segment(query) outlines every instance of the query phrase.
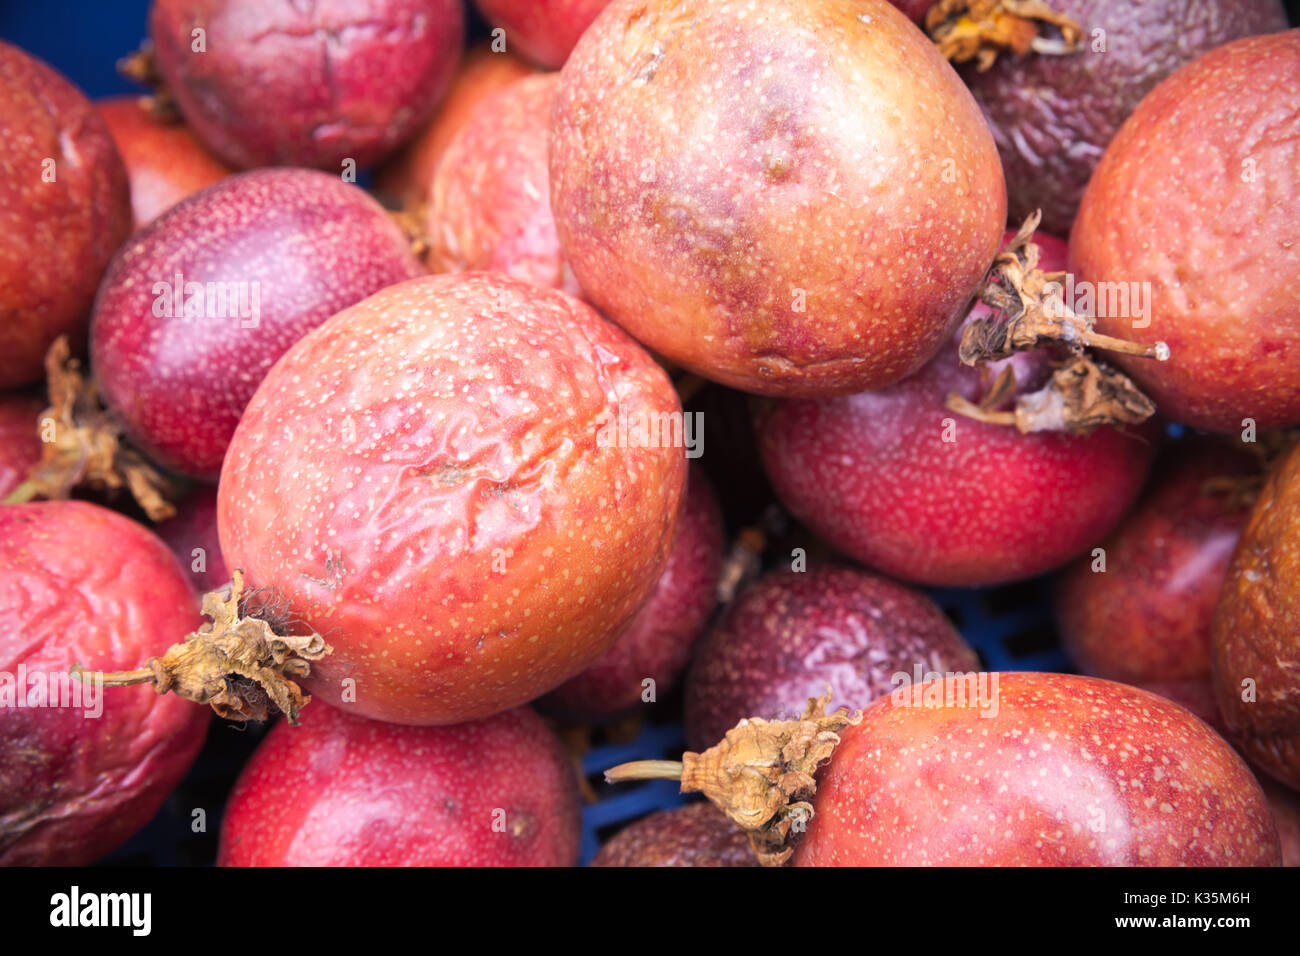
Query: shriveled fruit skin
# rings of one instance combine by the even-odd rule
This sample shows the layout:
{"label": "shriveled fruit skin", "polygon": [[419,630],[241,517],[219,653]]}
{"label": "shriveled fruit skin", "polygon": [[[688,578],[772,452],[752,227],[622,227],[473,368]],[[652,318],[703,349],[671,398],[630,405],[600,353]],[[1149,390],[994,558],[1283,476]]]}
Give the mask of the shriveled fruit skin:
{"label": "shriveled fruit skin", "polygon": [[298,615],[327,635],[334,652],[313,666],[307,686],[317,699],[340,706],[343,679],[354,679],[356,702],[342,705],[373,718],[413,724],[449,723],[486,716],[538,697],[583,669],[608,648],[656,585],[675,533],[686,477],[686,460],[680,448],[620,445],[609,415],[671,415],[681,408],[667,376],[636,343],[575,298],[496,273],[425,277],[392,287],[339,314],[296,344],[262,383],[239,424],[220,481],[218,516],[222,549],[229,566],[243,568],[250,585],[278,587]]}
{"label": "shriveled fruit skin", "polygon": [[[159,72],[193,132],[220,158],[239,169],[271,165],[300,165],[341,172],[345,160],[363,168],[385,157],[414,133],[444,93],[455,70],[464,40],[464,14],[462,0],[325,0],[305,6],[292,0],[153,0],[148,24]],[[197,48],[196,30],[202,30],[202,49]]]}
{"label": "shriveled fruit skin", "polygon": [[1105,570],[1093,570],[1098,559],[1088,553],[1062,572],[1055,593],[1056,618],[1063,642],[1074,663],[1090,675],[1133,684],[1207,677],[1210,670],[1210,636],[1214,611],[1232,553],[1250,508],[1237,492],[1206,485],[1219,479],[1239,481],[1260,471],[1255,459],[1220,442],[1198,442],[1172,451],[1158,467],[1149,492],[1100,546],[1104,550]]}
{"label": "shriveled fruit skin", "polygon": [[[58,501],[0,507],[0,612],[7,623],[0,631],[0,670],[10,677],[8,694],[30,690],[32,675],[41,674],[46,685],[65,677],[74,662],[98,670],[132,669],[164,650],[200,624],[195,599],[175,560],[161,541],[135,522],[88,502]],[[148,685],[99,690],[102,715],[93,717],[95,700],[54,695],[63,706],[15,706],[11,695],[0,708],[0,865],[87,865],[113,850],[149,821],[191,765],[203,742],[210,711],[171,696],[160,696]],[[15,688],[20,666],[27,671],[27,688]]]}
{"label": "shriveled fruit skin", "polygon": [[433,179],[428,195],[426,229],[430,245],[428,264],[432,272],[500,271],[520,279],[578,294],[578,286],[563,257],[551,209],[548,166],[549,123],[558,74],[527,76],[488,96],[475,105],[463,126],[451,141]]}
{"label": "shriveled fruit skin", "polygon": [[447,92],[422,130],[402,149],[376,171],[376,187],[378,192],[404,204],[423,202],[442,156],[451,140],[480,100],[517,79],[530,75],[534,70],[525,62],[509,53],[494,53],[486,42],[471,48],[466,55]]}
{"label": "shriveled fruit skin", "polygon": [[1005,225],[1005,188],[992,137],[970,94],[930,41],[885,0],[615,0],[587,31],[562,71],[552,124],[551,161],[552,202],[562,246],[587,299],[654,351],[703,376],[746,391],[775,395],[822,396],[883,387],[916,370],[942,346],[990,263]]}
{"label": "shriveled fruit skin", "polygon": [[0,40],[0,139],[5,145],[0,154],[0,389],[22,386],[42,379],[44,354],[57,336],[68,334],[76,351],[84,346],[87,314],[105,267],[132,227],[127,175],[108,130],[84,95],[53,68]]}
{"label": "shriveled fruit skin", "polygon": [[940,673],[978,671],[979,660],[938,606],[923,594],[873,574],[846,566],[825,565],[768,574],[741,594],[696,652],[688,677],[685,706],[687,746],[699,753],[720,741],[731,728],[745,718],[798,719],[810,697],[819,697],[829,685],[833,693],[827,712],[845,706],[856,711],[895,689],[897,673],[913,681],[915,667]]}
{"label": "shriveled fruit skin", "polygon": [[749,867],[759,865],[746,833],[709,802],[699,802],[672,810],[660,811],[628,825],[602,846],[590,865],[594,867]]}
{"label": "shriveled fruit skin", "polygon": [[475,4],[492,26],[503,30],[507,49],[515,51],[542,67],[556,69],[563,66],[582,34],[608,4],[610,0],[475,0]]}
{"label": "shriveled fruit skin", "polygon": [[[168,211],[133,237],[110,266],[95,304],[91,336],[92,365],[105,401],[121,421],[130,440],[157,463],[202,480],[214,481],[241,413],[266,371],[295,341],[339,311],[381,289],[424,272],[404,235],[373,198],[335,176],[306,169],[263,169],[229,177]],[[217,283],[210,298],[206,291],[196,316],[187,315],[193,283]]]}
{"label": "shriveled fruit skin", "polygon": [[161,121],[153,117],[136,96],[119,96],[96,101],[96,108],[109,130],[123,160],[129,180],[134,227],[138,229],[181,200],[230,174],[233,170],[209,154],[183,123]]}
{"label": "shriveled fruit skin", "polygon": [[221,588],[231,581],[231,574],[224,561],[220,547],[217,520],[217,490],[210,486],[198,486],[176,504],[176,514],[156,526],[155,530],[176,556],[196,592],[202,594]]}
{"label": "shriveled fruit skin", "polygon": [[555,735],[526,707],[481,721],[446,727],[403,727],[355,717],[329,707],[308,706],[297,728],[282,722],[274,726],[238,779],[222,820],[218,866],[573,866],[578,859],[579,801],[573,768]]}
{"label": "shriveled fruit skin", "polygon": [[1300,446],[1296,446],[1273,468],[1253,508],[1235,552],[1214,615],[1212,661],[1216,696],[1231,739],[1251,761],[1294,789],[1300,789],[1300,587]]}
{"label": "shriveled fruit skin", "polygon": [[46,406],[42,400],[26,394],[15,393],[0,396],[0,499],[7,495],[26,478],[30,470],[41,458],[42,445],[38,435],[38,423],[40,414]]}
{"label": "shriveled fruit skin", "polygon": [[989,121],[1007,178],[1009,219],[1015,223],[1041,208],[1043,230],[1067,236],[1089,179],[1111,138],[1145,95],[1166,76],[1208,50],[1241,37],[1286,29],[1286,15],[1278,0],[1084,0],[1053,0],[1051,8],[1075,20],[1084,29],[1084,49],[1069,55],[1000,55],[991,69],[981,73],[971,65],[960,70]]}
{"label": "shriveled fruit skin", "polygon": [[593,721],[608,718],[642,705],[645,679],[653,679],[656,701],[674,689],[696,643],[717,603],[717,589],[725,545],[721,512],[713,490],[700,466],[690,469],[682,515],[668,560],[653,592],[611,648],[587,668],[538,701],[537,706],[545,714],[572,721]]}
{"label": "shriveled fruit skin", "polygon": [[1166,363],[1116,359],[1150,395],[1165,417],[1213,432],[1240,431],[1249,417],[1260,430],[1300,423],[1300,245],[1295,232],[1300,213],[1300,30],[1242,39],[1211,51],[1166,79],[1144,99],[1113,139],[1089,184],[1071,236],[1071,266],[1078,279],[1090,282],[1151,283],[1149,324],[1138,328],[1128,316],[1097,316],[1098,330],[1146,343],[1167,341],[1172,357]]}
{"label": "shriveled fruit skin", "polygon": [[1278,838],[1268,805],[1248,767],[1223,739],[1193,715],[1164,698],[1126,685],[1068,674],[998,673],[993,717],[974,706],[919,706],[884,697],[867,710],[860,725],[847,727],[830,762],[820,773],[813,817],[794,857],[795,865],[869,865],[1192,866],[1278,865]]}
{"label": "shriveled fruit skin", "polygon": [[[842,553],[895,577],[928,585],[981,586],[1012,581],[1046,572],[1075,557],[1109,533],[1134,501],[1146,476],[1154,450],[1148,434],[1103,427],[1084,437],[1048,432],[1021,435],[1013,429],[969,419],[945,408],[945,397],[953,391],[973,400],[983,393],[980,371],[960,365],[956,336],[922,371],[887,389],[819,401],[785,400],[759,410],[756,416],[759,450],[775,490],[792,513]],[[1051,373],[1045,353],[1021,353],[1010,359],[1023,392],[1034,391]],[[1064,261],[1064,243],[1039,236],[1042,268],[1055,271]],[[990,382],[1006,364],[991,363]],[[987,314],[982,305],[970,317]]]}

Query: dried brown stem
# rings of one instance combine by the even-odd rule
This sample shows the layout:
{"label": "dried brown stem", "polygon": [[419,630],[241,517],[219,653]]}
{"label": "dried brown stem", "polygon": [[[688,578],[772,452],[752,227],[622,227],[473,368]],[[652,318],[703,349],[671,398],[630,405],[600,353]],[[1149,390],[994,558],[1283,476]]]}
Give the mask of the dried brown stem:
{"label": "dried brown stem", "polygon": [[150,658],[140,669],[118,672],[93,672],[75,663],[69,673],[81,680],[94,680],[108,687],[152,683],[159,695],[170,691],[187,700],[210,705],[219,716],[236,721],[265,721],[273,712],[285,713],[291,723],[297,723],[301,708],[311,700],[293,679],[307,677],[311,663],[332,651],[319,634],[294,635],[277,633],[271,622],[253,615],[244,594],[242,570],[235,569],[231,585],[203,596],[202,612],[210,620],[160,657]]}
{"label": "dried brown stem", "polygon": [[149,89],[149,94],[141,97],[141,104],[157,121],[170,123],[179,122],[181,117],[174,97],[167,88],[158,69],[153,46],[149,40],[144,40],[138,49],[117,61],[117,71],[123,78]]}
{"label": "dried brown stem", "polygon": [[1093,318],[1076,314],[1063,298],[1065,272],[1045,272],[1038,267],[1040,249],[1031,239],[1042,217],[1037,210],[1027,218],[1016,236],[995,258],[980,294],[981,300],[994,310],[992,315],[969,323],[963,331],[958,354],[965,365],[1006,358],[1018,351],[1027,351],[1057,343],[1077,352],[1088,347],[1163,361],[1171,356],[1165,342],[1144,345],[1095,332]]}
{"label": "dried brown stem", "polygon": [[757,525],[741,528],[724,559],[716,590],[718,603],[729,604],[742,589],[761,573],[762,559],[770,541],[783,535],[786,529],[786,516],[780,508],[774,505],[766,508]]}
{"label": "dried brown stem", "polygon": [[123,441],[120,426],[100,402],[94,381],[81,375],[79,361],[71,356],[67,337],[60,337],[51,345],[45,360],[50,405],[37,420],[42,439],[42,457],[25,480],[4,499],[3,504],[19,504],[39,498],[66,499],[77,488],[114,493],[126,488],[152,521],[160,521],[176,513],[167,499],[177,494],[174,485],[138,452]]}
{"label": "dried brown stem", "polygon": [[682,793],[701,792],[746,831],[757,857],[764,866],[782,866],[794,852],[789,839],[813,814],[811,799],[816,793],[815,772],[840,742],[839,731],[862,720],[860,712],[851,716],[845,707],[829,715],[824,712],[832,697],[829,689],[821,698],[811,699],[799,720],[771,721],[751,717],[738,723],[718,744],[703,753],[686,752],[680,762],[660,760],[640,761],[620,765],[605,772],[608,783],[645,779],[680,779]]}
{"label": "dried brown stem", "polygon": [[1086,434],[1103,425],[1117,426],[1141,424],[1155,413],[1155,405],[1121,373],[1081,354],[1072,356],[1056,369],[1048,383],[1038,391],[1016,397],[1014,411],[1000,410],[990,402],[975,403],[955,393],[949,395],[945,403],[949,409],[965,416],[991,424],[1014,427],[1023,434],[1045,431],[1064,431],[1076,434]]}
{"label": "dried brown stem", "polygon": [[1054,10],[1042,0],[939,0],[926,13],[925,28],[943,55],[953,63],[975,61],[977,70],[983,72],[991,67],[1000,53],[1006,50],[1020,56],[1032,51],[1042,55],[1064,55],[1082,50],[1083,29],[1071,18]]}
{"label": "dried brown stem", "polygon": [[407,238],[412,254],[422,262],[427,260],[432,245],[427,232],[426,204],[422,201],[394,210],[389,210],[389,216]]}

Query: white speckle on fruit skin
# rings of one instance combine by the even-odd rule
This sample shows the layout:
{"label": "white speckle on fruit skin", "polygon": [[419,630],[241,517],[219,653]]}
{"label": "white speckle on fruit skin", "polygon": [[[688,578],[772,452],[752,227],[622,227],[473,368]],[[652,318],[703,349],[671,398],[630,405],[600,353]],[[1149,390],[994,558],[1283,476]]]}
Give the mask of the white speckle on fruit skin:
{"label": "white speckle on fruit skin", "polygon": [[[1247,766],[1225,741],[1190,713],[1166,699],[1122,684],[1062,674],[1000,673],[995,716],[983,718],[978,707],[915,707],[885,698],[869,707],[861,724],[844,730],[841,743],[820,776],[814,816],[796,855],[796,865],[1275,865],[1279,860],[1277,837],[1267,802]],[[989,744],[984,756],[974,763],[963,755],[971,743],[981,737]],[[1125,753],[1089,745],[1094,736],[1114,744]],[[1053,735],[1050,759],[1040,751],[1048,734]]]}
{"label": "white speckle on fruit skin", "polygon": [[[919,372],[888,388],[821,400],[782,400],[760,415],[757,430],[760,456],[781,500],[793,514],[842,553],[893,576],[936,586],[982,586],[1041,574],[1086,551],[1114,527],[1139,493],[1155,448],[1143,435],[1104,428],[1083,437],[1058,433],[1023,433],[953,414],[943,404],[953,391],[973,400],[982,394],[981,372],[960,364],[955,337]],[[1010,360],[1024,393],[1038,387],[1051,372],[1045,353],[1023,353]],[[1066,252],[1064,243],[1043,237],[1043,265],[1063,268]]]}
{"label": "white speckle on fruit skin", "polygon": [[341,679],[355,678],[359,713],[405,723],[444,723],[480,717],[529,700],[574,674],[603,651],[653,588],[671,545],[685,482],[686,461],[680,448],[597,447],[597,430],[616,406],[657,414],[680,411],[667,376],[637,344],[575,298],[498,274],[470,273],[417,279],[394,286],[341,313],[294,346],[266,378],[244,414],[222,471],[219,514],[222,550],[231,567],[243,567],[251,585],[280,587],[298,612],[325,634],[335,652],[313,668],[309,689],[337,698]]}
{"label": "white speckle on fruit skin", "polygon": [[550,206],[548,161],[549,121],[559,74],[552,73],[522,77],[478,103],[450,142],[428,189],[426,230],[430,238],[429,266],[431,272],[500,271],[524,280],[578,294],[578,286],[564,262]]}
{"label": "white speckle on fruit skin", "polygon": [[1166,341],[1171,357],[1163,362],[1116,360],[1155,401],[1163,417],[1209,431],[1233,433],[1250,417],[1259,429],[1286,427],[1300,418],[1300,312],[1300,244],[1296,243],[1300,206],[1300,34],[1295,29],[1236,40],[1217,47],[1172,74],[1143,99],[1109,145],[1086,189],[1072,234],[1071,268],[1086,282],[1149,283],[1145,325],[1129,315],[1098,315],[1097,330],[1146,344]]}
{"label": "white speckle on fruit skin", "polygon": [[223,820],[218,863],[223,866],[572,866],[578,860],[579,800],[571,763],[554,733],[531,710],[521,708],[481,721],[446,727],[406,727],[358,718],[315,702],[303,711],[301,727],[277,723],[244,769],[232,793]]}
{"label": "white speckle on fruit skin", "polygon": [[[214,480],[244,407],[271,365],[300,337],[339,311],[389,285],[424,273],[408,242],[380,205],[358,188],[324,173],[298,169],[264,169],[229,177],[172,208],[139,232],[110,266],[97,299],[91,325],[91,361],[105,401],[122,422],[131,440],[154,460],[187,475]],[[197,318],[163,307],[161,316],[154,310],[160,294],[155,284],[174,288],[178,274],[184,283],[243,283],[249,317],[255,289],[258,306],[254,322],[230,305]]]}
{"label": "white speckle on fruit skin", "polygon": [[[551,185],[556,224],[567,256],[586,297],[650,347],[710,378],[750,391],[779,395],[826,395],[884,386],[918,368],[938,348],[991,261],[1005,222],[1005,190],[994,142],[971,95],[931,43],[884,0],[615,0],[580,42],[561,73],[551,131]],[[865,6],[875,23],[869,30],[858,20]]]}

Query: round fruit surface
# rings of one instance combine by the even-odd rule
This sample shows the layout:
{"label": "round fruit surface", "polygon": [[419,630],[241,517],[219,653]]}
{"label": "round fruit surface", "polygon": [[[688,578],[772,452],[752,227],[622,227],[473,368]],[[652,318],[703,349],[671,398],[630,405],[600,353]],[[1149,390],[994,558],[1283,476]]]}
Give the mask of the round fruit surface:
{"label": "round fruit surface", "polygon": [[242,773],[229,800],[222,823],[218,866],[573,866],[578,859],[579,801],[572,765],[555,736],[535,714],[523,707],[482,721],[447,727],[403,727],[351,716],[331,708],[308,705],[297,728],[282,722],[274,726]]}
{"label": "round fruit surface", "polygon": [[595,867],[752,867],[758,864],[747,834],[711,803],[702,802],[652,814],[625,827],[604,844],[590,864]]}
{"label": "round fruit surface", "polygon": [[424,127],[407,145],[376,171],[376,189],[382,194],[404,204],[416,204],[424,201],[442,156],[451,140],[480,101],[495,91],[535,71],[526,63],[511,54],[493,52],[489,44],[484,43],[469,49],[446,95],[440,102]]}
{"label": "round fruit surface", "polygon": [[934,681],[882,699],[867,710],[860,725],[847,727],[829,764],[820,771],[814,814],[794,857],[795,865],[1050,865],[1173,866],[1276,865],[1279,861],[1278,837],[1267,802],[1248,767],[1226,742],[1195,716],[1162,697],[1120,684],[1072,675],[1015,672],[981,676],[990,682],[980,694],[964,683]]}
{"label": "round fruit surface", "polygon": [[1275,465],[1251,512],[1231,562],[1214,616],[1212,661],[1217,700],[1231,738],[1247,758],[1293,788],[1300,791],[1300,587],[1300,445]]}
{"label": "round fruit surface", "polygon": [[[1300,29],[1242,39],[1211,51],[1166,79],[1144,99],[1111,142],[1085,193],[1071,237],[1070,258],[1075,278],[1097,290],[1096,329],[1145,344],[1166,341],[1172,353],[1168,362],[1115,359],[1155,401],[1163,417],[1207,430],[1224,432],[1281,427],[1300,422],[1300,243],[1296,230],[1300,215]],[[1141,292],[1145,308],[1133,309],[1133,291]],[[1123,308],[1122,291],[1129,291],[1130,308]]]}
{"label": "round fruit surface", "polygon": [[133,443],[157,463],[199,479],[214,480],[246,403],[271,365],[301,336],[344,308],[385,287],[424,272],[407,239],[378,204],[361,190],[325,173],[300,169],[264,169],[229,177],[175,207],[132,237],[110,266],[95,304],[91,336],[92,363],[101,392]]}
{"label": "round fruit surface", "polygon": [[579,294],[578,286],[562,255],[551,209],[547,159],[549,122],[558,75],[546,74],[523,78],[479,101],[448,147],[429,189],[426,226],[430,244],[428,263],[432,272],[500,271],[521,279]]}
{"label": "round fruit surface", "polygon": [[85,97],[57,71],[15,47],[0,41],[0,192],[0,390],[40,381],[45,353],[58,335],[69,335],[75,352],[84,344],[87,313],[106,265],[131,228],[130,196],[126,172],[106,126]]}
{"label": "round fruit surface", "polygon": [[981,73],[971,65],[960,71],[990,122],[1007,177],[1009,221],[1018,224],[1037,209],[1042,211],[1042,229],[1055,234],[1068,235],[1086,185],[1111,138],[1145,95],[1165,77],[1210,49],[1240,37],[1286,29],[1286,16],[1277,0],[1052,0],[1052,9],[1073,19],[1084,31],[1083,49],[1067,55],[1001,55],[990,69]]}
{"label": "round fruit surface", "polygon": [[415,132],[445,91],[456,68],[464,38],[464,13],[462,0],[322,0],[306,5],[290,0],[153,0],[148,25],[159,73],[185,119],[205,145],[227,163],[241,169],[271,165],[310,166],[338,173],[365,167],[387,156]]}
{"label": "round fruit surface", "polygon": [[251,586],[277,587],[298,616],[327,636],[334,652],[314,665],[306,686],[320,699],[337,706],[350,687],[359,714],[401,723],[448,723],[486,716],[535,698],[582,670],[609,647],[656,585],[675,534],[686,477],[683,450],[652,442],[632,423],[669,420],[681,409],[668,378],[642,348],[575,298],[493,273],[422,277],[390,288],[341,313],[300,341],[269,374],[242,416],[219,485],[219,537],[228,566],[243,569]]}
{"label": "round fruit surface", "polygon": [[202,594],[221,588],[231,581],[231,574],[224,561],[220,548],[217,521],[217,490],[210,486],[198,486],[176,504],[176,514],[157,525],[155,530],[177,557],[197,593]]}
{"label": "round fruit surface", "polygon": [[1101,543],[1102,554],[1086,554],[1061,574],[1056,592],[1056,615],[1063,642],[1075,663],[1087,674],[1132,684],[1206,678],[1210,670],[1210,634],[1215,605],[1233,551],[1250,508],[1230,486],[1260,471],[1254,458],[1218,443],[1176,448],[1158,468],[1151,489],[1108,539]]}
{"label": "round fruit surface", "polygon": [[[536,702],[543,714],[573,721],[588,722],[608,718],[663,698],[674,689],[701,632],[717,604],[717,586],[722,567],[725,544],[722,519],[716,497],[701,467],[691,469],[680,523],[668,560],[653,592],[612,647],[586,669]],[[647,701],[645,680],[653,680],[653,698]]]}
{"label": "round fruit surface", "polygon": [[557,69],[563,65],[584,32],[608,4],[610,0],[475,0],[475,4],[490,23],[503,31],[507,50],[512,50],[543,67]]}
{"label": "round fruit surface", "polygon": [[38,433],[40,415],[46,407],[46,403],[36,397],[20,393],[0,395],[0,499],[8,495],[27,477],[32,467],[42,458],[42,445]]}
{"label": "round fruit surface", "polygon": [[[1085,437],[1056,432],[1021,434],[1011,428],[966,418],[944,407],[950,392],[975,401],[1010,362],[1022,393],[1032,392],[1051,375],[1046,352],[1020,353],[1005,362],[991,363],[986,382],[980,371],[960,364],[956,336],[922,371],[889,388],[818,401],[785,399],[759,410],[757,424],[759,447],[766,471],[783,503],[795,516],[842,553],[894,577],[929,585],[974,587],[1013,581],[1049,571],[1101,541],[1117,524],[1137,496],[1154,453],[1147,432],[1100,428]],[[1037,237],[1045,270],[1059,269],[1065,261],[1064,244],[1049,237]],[[970,318],[986,314],[981,305]]]}
{"label": "round fruit surface", "polygon": [[138,96],[120,96],[97,101],[96,108],[108,127],[124,163],[129,180],[134,225],[137,229],[147,224],[179,201],[230,174],[232,170],[209,154],[183,123],[159,121],[143,106]]}
{"label": "round fruit surface", "polygon": [[747,717],[783,720],[798,719],[810,697],[820,697],[829,686],[833,694],[827,713],[843,706],[859,710],[895,688],[900,674],[908,681],[916,680],[915,668],[941,673],[977,671],[980,663],[939,607],[924,595],[876,575],[844,566],[813,566],[804,571],[782,571],[765,576],[741,594],[698,649],[688,678],[685,708],[688,747],[701,752],[721,740],[728,730]]}
{"label": "round fruit surface", "polygon": [[615,0],[584,35],[562,72],[550,134],[552,203],[563,250],[586,297],[653,351],[701,375],[743,390],[776,395],[828,396],[888,385],[920,367],[944,342],[995,255],[1005,223],[1005,189],[993,139],[970,94],[931,42],[886,0]]}
{"label": "round fruit surface", "polygon": [[198,606],[178,564],[162,542],[135,522],[95,505],[75,500],[0,506],[0,611],[8,625],[0,631],[0,690],[0,865],[84,866],[115,849],[149,821],[187,771],[202,745],[210,711],[144,686],[109,689],[83,685],[67,675],[73,663],[104,671],[138,668],[149,656],[159,655],[199,625]]}

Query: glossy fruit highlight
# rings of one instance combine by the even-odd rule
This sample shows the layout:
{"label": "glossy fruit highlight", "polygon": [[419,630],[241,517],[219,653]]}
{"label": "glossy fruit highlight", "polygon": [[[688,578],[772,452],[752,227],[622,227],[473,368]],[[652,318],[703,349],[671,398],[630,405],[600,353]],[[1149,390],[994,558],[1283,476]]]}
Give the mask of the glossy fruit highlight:
{"label": "glossy fruit highlight", "polygon": [[1192,442],[1173,450],[1159,466],[1150,490],[1110,537],[1099,544],[1102,555],[1086,554],[1062,573],[1056,589],[1056,616],[1063,643],[1075,663],[1087,674],[1132,684],[1206,678],[1210,670],[1210,637],[1214,608],[1250,505],[1231,486],[1260,471],[1255,458],[1222,443]]}

